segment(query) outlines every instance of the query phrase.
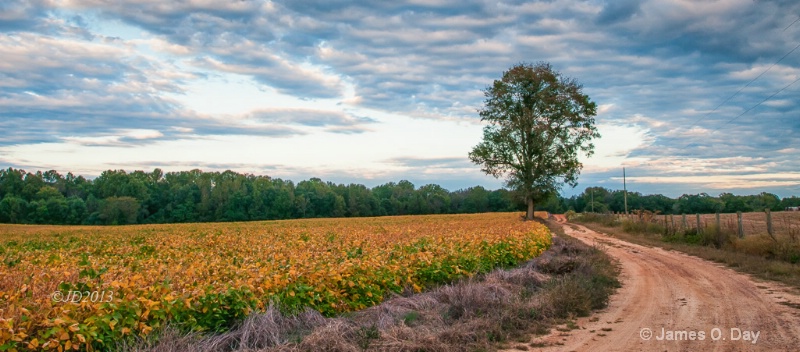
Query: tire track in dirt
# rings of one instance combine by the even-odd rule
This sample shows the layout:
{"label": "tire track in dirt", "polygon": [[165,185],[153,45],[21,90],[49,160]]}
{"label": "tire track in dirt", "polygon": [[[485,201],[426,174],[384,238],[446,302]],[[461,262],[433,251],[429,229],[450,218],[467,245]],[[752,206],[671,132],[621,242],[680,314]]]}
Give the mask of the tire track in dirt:
{"label": "tire track in dirt", "polygon": [[[622,288],[613,295],[607,308],[589,317],[577,319],[578,329],[567,331],[554,330],[550,335],[532,339],[531,346],[547,345],[543,351],[800,351],[800,297],[790,292],[788,288],[777,283],[757,282],[750,277],[714,263],[678,252],[632,244],[588,229],[579,225],[567,224],[563,216],[556,216],[557,221],[563,224],[565,233],[591,245],[600,246],[620,263]],[[649,339],[644,339],[641,334],[647,335],[647,331],[653,332]],[[670,340],[668,331],[675,331]],[[748,337],[744,331],[752,332]]]}

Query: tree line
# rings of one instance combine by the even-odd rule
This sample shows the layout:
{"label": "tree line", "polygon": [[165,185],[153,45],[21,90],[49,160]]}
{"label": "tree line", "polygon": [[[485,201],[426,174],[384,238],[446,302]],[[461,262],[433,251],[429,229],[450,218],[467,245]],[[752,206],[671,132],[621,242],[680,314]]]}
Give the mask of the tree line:
{"label": "tree line", "polygon": [[[0,222],[36,224],[82,224],[95,225],[118,224],[236,221],[329,217],[347,217],[513,211],[525,209],[524,198],[506,189],[488,190],[480,186],[451,191],[433,183],[417,187],[409,181],[391,182],[371,188],[358,184],[337,184],[314,178],[296,183],[289,180],[232,172],[205,172],[197,170],[164,173],[160,168],[149,172],[139,171],[109,170],[94,179],[51,171],[28,172],[18,169],[9,168],[0,171]],[[800,206],[800,197],[781,198],[771,193],[743,196],[725,193],[715,198],[706,194],[686,195],[674,199],[661,195],[643,195],[637,192],[628,192],[628,210],[645,209],[665,214],[762,211],[766,208],[778,211],[790,206]],[[580,212],[624,212],[624,192],[600,187],[589,187],[582,194],[570,197],[554,196],[537,205],[537,209],[559,214],[569,210]]]}
{"label": "tree line", "polygon": [[433,183],[417,187],[409,181],[391,182],[372,188],[359,184],[337,184],[314,178],[296,183],[278,178],[232,172],[205,172],[198,170],[165,173],[158,168],[150,172],[139,171],[109,170],[92,180],[70,173],[63,175],[55,171],[33,172],[10,168],[0,171],[0,222],[38,224],[120,224],[236,221],[328,217],[346,217],[510,211],[519,208],[510,191],[503,189],[491,191],[479,186],[451,192]]}
{"label": "tree line", "polygon": [[[738,211],[745,212],[762,212],[766,209],[773,211],[783,210],[787,207],[800,206],[800,197],[793,196],[782,199],[774,194],[765,192],[755,195],[735,195],[731,193],[723,193],[715,197],[706,193],[692,194],[685,194],[673,199],[660,194],[650,195],[643,195],[638,192],[627,192],[627,203],[629,211],[638,210],[646,210],[663,214],[684,214],[734,213]],[[620,213],[625,211],[625,192],[621,190],[611,190],[601,187],[589,187],[581,194],[568,198],[560,197],[551,199],[542,207],[554,213],[560,213],[570,210],[578,212],[591,212],[602,213],[615,212]]]}

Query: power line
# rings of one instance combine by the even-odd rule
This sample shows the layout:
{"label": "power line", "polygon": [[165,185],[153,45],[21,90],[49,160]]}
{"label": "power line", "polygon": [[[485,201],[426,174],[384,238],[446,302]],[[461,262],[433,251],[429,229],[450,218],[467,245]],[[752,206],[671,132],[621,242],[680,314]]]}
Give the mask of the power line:
{"label": "power line", "polygon": [[[800,48],[800,44],[798,44],[772,64],[769,67],[747,83],[713,109],[702,116],[686,129],[689,130],[696,126],[703,120],[737,95],[769,71],[775,66],[781,62],[787,57]],[[709,136],[719,130],[746,114],[777,95],[799,81],[800,81],[800,77],[771,95],[767,97],[753,106],[727,121],[723,124],[709,133]],[[800,17],[799,17],[783,29],[783,33],[799,21],[800,23]],[[678,149],[679,152],[696,143],[690,143]],[[662,141],[662,143],[670,141],[679,138],[677,136],[668,138]]]}
{"label": "power line", "polygon": [[[699,124],[699,122],[703,120],[737,95],[746,88],[750,86],[754,82],[765,74],[791,54],[799,48],[800,48],[800,43],[788,52],[753,79],[719,104],[712,110],[704,115],[689,126],[686,130],[690,130]],[[662,143],[676,139],[678,137],[672,137],[662,141]]]}
{"label": "power line", "polygon": [[[775,62],[769,67],[738,90],[719,104],[713,109],[702,116],[698,119],[693,122],[686,130],[690,130],[697,125],[711,114],[716,111],[725,104],[754,82],[765,74],[791,54],[799,48],[800,48],[800,44],[799,44],[785,54]],[[800,20],[800,17],[797,19],[786,27],[782,30],[785,31]],[[675,139],[678,137],[670,137],[661,142],[664,143]]]}
{"label": "power line", "polygon": [[[800,78],[798,78],[793,81],[771,95],[765,98],[761,101],[744,111],[740,114],[734,117],[727,121],[722,125],[708,133],[707,137],[718,131],[732,122],[737,119],[774,97],[794,84],[800,81]],[[688,147],[688,146],[697,144],[692,142],[685,145],[677,151],[682,151]]]}
{"label": "power line", "polygon": [[786,27],[787,28],[784,28],[783,32],[784,32],[793,25],[799,21],[800,21],[800,17],[797,18],[799,19],[797,19]]}
{"label": "power line", "polygon": [[797,79],[790,83],[771,95],[740,114],[724,123],[723,125],[714,130],[709,133],[709,135],[712,134],[745,114],[750,111],[759,106],[763,103],[767,101],[799,81],[800,81],[800,78]]}

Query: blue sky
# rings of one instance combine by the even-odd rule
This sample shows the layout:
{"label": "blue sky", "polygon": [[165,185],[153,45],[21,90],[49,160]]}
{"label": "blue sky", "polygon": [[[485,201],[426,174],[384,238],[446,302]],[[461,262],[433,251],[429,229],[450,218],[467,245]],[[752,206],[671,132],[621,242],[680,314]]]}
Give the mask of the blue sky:
{"label": "blue sky", "polygon": [[793,1],[720,0],[716,1],[449,1],[312,1],[10,0],[0,5],[0,166],[37,170],[59,169],[93,177],[108,169],[231,170],[296,180],[318,177],[335,182],[374,185],[408,178],[418,186],[434,182],[450,189],[479,185],[498,189],[502,182],[482,174],[466,155],[480,140],[483,126],[476,112],[483,102],[482,90],[514,63],[547,61],[565,75],[577,79],[600,108],[596,118],[602,135],[593,157],[586,159],[577,189],[564,189],[568,196],[591,186],[621,188],[622,167],[627,168],[628,190],[677,196],[686,193],[757,193],[768,190],[781,196],[800,195],[800,81],[800,36],[800,3]]}

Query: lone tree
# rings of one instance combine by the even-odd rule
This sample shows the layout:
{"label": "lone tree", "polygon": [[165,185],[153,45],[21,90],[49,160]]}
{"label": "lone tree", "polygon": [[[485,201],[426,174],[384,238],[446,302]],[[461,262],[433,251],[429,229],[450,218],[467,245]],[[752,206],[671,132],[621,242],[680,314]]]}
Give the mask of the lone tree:
{"label": "lone tree", "polygon": [[506,176],[506,186],[517,191],[527,204],[527,219],[533,219],[534,204],[556,194],[564,182],[573,187],[577,186],[577,178],[583,165],[578,160],[578,153],[583,152],[588,156],[593,155],[594,146],[591,141],[600,136],[595,126],[596,104],[582,92],[582,86],[573,79],[561,76],[559,72],[553,70],[550,64],[541,62],[534,65],[526,63],[517,64],[504,73],[501,80],[497,80],[483,92],[486,98],[483,108],[478,110],[482,121],[489,122],[483,132],[483,141],[468,154],[471,162],[482,165],[482,171],[495,177]]}

